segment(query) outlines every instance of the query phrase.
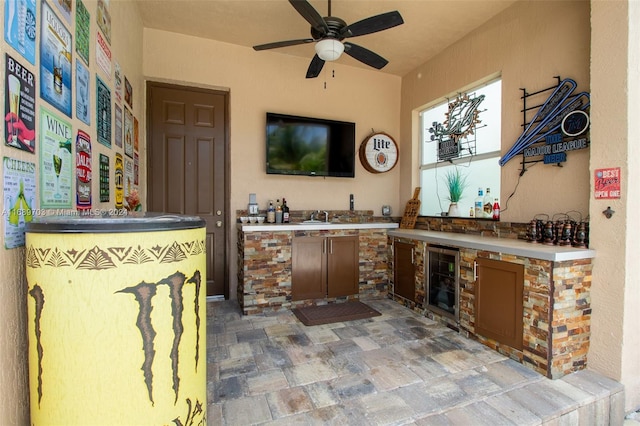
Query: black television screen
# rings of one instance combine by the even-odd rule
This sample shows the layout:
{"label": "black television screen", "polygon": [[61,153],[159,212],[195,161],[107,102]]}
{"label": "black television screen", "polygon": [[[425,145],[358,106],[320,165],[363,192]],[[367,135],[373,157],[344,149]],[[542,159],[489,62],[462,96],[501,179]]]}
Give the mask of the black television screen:
{"label": "black television screen", "polygon": [[355,123],[271,113],[266,114],[266,162],[267,174],[282,174],[316,176],[355,177]]}

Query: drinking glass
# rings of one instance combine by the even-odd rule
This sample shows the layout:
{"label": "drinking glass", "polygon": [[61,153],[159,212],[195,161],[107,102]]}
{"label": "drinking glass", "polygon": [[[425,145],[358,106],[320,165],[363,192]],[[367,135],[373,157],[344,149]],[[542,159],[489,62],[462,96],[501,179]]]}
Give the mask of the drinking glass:
{"label": "drinking glass", "polygon": [[19,113],[20,101],[20,94],[21,84],[19,79],[13,75],[8,75],[9,95],[9,101],[10,113],[12,113],[12,130],[10,135],[10,143],[17,144],[18,129],[14,125],[17,121]]}

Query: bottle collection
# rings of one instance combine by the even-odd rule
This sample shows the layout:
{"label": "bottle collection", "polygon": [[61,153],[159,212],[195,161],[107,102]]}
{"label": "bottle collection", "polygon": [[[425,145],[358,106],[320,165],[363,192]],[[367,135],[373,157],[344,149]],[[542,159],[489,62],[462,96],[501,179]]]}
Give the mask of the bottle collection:
{"label": "bottle collection", "polygon": [[269,200],[266,210],[265,209],[266,214],[260,214],[259,206],[256,201],[256,195],[251,192],[249,199],[248,211],[248,216],[243,216],[239,218],[241,223],[290,223],[290,211],[285,198],[282,198],[282,204],[278,198],[275,203],[271,200]]}
{"label": "bottle collection", "polygon": [[289,223],[290,219],[290,211],[285,198],[283,198],[281,204],[280,199],[276,199],[275,207],[273,201],[274,200],[269,200],[269,204],[267,210],[266,223]]}
{"label": "bottle collection", "polygon": [[485,193],[482,188],[478,188],[478,195],[474,202],[474,207],[470,209],[470,217],[498,220],[500,219],[500,207],[498,198],[493,198],[490,192],[490,188],[487,188]]}

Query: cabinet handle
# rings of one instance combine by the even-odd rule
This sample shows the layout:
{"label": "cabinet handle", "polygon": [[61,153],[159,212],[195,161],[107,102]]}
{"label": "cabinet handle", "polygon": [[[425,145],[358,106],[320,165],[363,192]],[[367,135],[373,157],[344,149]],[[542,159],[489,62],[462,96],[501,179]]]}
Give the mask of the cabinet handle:
{"label": "cabinet handle", "polygon": [[329,254],[333,254],[333,240],[330,240],[329,245],[330,243],[330,250]]}
{"label": "cabinet handle", "polygon": [[474,282],[477,281],[478,277],[477,272],[477,261],[474,260],[474,268],[473,270]]}
{"label": "cabinet handle", "polygon": [[411,250],[411,261],[412,265],[415,265],[415,260],[414,256],[415,250],[413,247]]}
{"label": "cabinet handle", "polygon": [[323,254],[326,254],[327,252],[327,248],[326,243],[327,245],[327,240],[325,240],[327,239],[323,240]]}

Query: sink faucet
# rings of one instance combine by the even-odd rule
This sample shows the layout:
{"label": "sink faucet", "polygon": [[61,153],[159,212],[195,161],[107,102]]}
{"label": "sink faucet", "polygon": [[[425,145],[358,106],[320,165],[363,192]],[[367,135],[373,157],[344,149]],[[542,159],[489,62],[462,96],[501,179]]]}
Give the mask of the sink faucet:
{"label": "sink faucet", "polygon": [[317,210],[315,212],[311,212],[310,218],[312,221],[315,220],[319,220],[319,215],[322,213],[324,213],[325,217],[325,222],[328,222],[329,213],[327,211],[323,211]]}

